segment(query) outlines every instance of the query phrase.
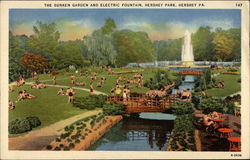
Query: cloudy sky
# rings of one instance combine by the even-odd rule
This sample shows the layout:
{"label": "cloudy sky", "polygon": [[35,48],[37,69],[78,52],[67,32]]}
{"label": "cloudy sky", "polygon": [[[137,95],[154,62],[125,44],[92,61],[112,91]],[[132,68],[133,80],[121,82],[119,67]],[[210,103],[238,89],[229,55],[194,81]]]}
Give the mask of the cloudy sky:
{"label": "cloudy sky", "polygon": [[48,22],[55,22],[59,31],[61,34],[60,40],[64,41],[69,40],[82,39],[83,36],[91,34],[96,29],[100,28],[105,23],[105,19],[110,18],[114,19],[117,25],[118,29],[130,29],[136,31],[144,31],[148,33],[149,37],[153,40],[163,40],[179,38],[183,36],[185,30],[190,30],[191,32],[195,32],[199,26],[210,26],[214,28],[220,27],[224,29],[228,29],[234,27],[240,27],[241,23],[240,16],[240,10],[225,10],[221,9],[217,10],[199,9],[10,9],[10,30],[16,35],[24,34],[29,35],[33,34],[33,27],[37,21]]}

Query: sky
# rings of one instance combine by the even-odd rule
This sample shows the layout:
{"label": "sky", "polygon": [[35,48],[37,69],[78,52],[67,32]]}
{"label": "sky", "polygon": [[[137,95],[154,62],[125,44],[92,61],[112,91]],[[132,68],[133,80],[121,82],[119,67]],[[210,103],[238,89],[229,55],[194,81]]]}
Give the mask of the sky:
{"label": "sky", "polygon": [[236,27],[240,29],[241,23],[241,17],[240,10],[232,9],[10,9],[10,30],[16,35],[20,35],[24,34],[29,36],[33,34],[33,26],[39,21],[48,23],[55,22],[58,30],[61,34],[60,40],[65,41],[69,40],[82,39],[84,36],[89,35],[95,30],[104,25],[106,18],[111,18],[115,20],[118,30],[125,29],[130,29],[134,31],[143,31],[147,32],[151,40],[165,40],[183,37],[185,30],[189,30],[190,32],[194,32],[201,26],[211,26],[213,30],[219,27],[223,29],[228,29]]}

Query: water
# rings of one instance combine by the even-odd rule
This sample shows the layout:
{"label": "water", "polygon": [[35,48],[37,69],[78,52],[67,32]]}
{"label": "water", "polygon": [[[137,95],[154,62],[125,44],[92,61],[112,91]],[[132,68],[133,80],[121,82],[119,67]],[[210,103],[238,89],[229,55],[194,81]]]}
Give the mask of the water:
{"label": "water", "polygon": [[185,61],[189,62],[193,62],[194,61],[193,48],[191,42],[191,33],[188,31],[185,32],[183,47],[182,45],[182,50],[181,59],[183,63]]}
{"label": "water", "polygon": [[[91,146],[88,150],[117,151],[165,151],[170,137],[171,132],[173,128],[173,124],[175,117],[170,115],[157,113],[142,113],[140,118],[126,118],[124,119],[104,134],[103,137],[98,140],[95,144]],[[168,118],[172,120],[164,120]]]}

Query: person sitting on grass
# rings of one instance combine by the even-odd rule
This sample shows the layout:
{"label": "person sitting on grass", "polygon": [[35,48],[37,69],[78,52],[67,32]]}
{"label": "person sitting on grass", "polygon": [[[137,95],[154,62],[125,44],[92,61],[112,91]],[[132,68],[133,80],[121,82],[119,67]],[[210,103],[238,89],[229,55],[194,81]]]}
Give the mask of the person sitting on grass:
{"label": "person sitting on grass", "polygon": [[70,76],[71,84],[75,84],[75,79],[77,78],[73,75]]}
{"label": "person sitting on grass", "polygon": [[26,92],[28,91],[24,90],[23,90],[23,92],[25,96],[25,98],[32,99],[36,97]]}
{"label": "person sitting on grass", "polygon": [[59,89],[59,91],[57,93],[57,95],[65,95],[65,92],[63,88]]}
{"label": "person sitting on grass", "polygon": [[75,82],[75,85],[80,86],[85,86],[86,84],[86,82],[82,81],[84,82]]}
{"label": "person sitting on grass", "polygon": [[18,101],[24,100],[25,98],[25,93],[22,92],[24,91],[19,91],[18,96]]}
{"label": "person sitting on grass", "polygon": [[14,90],[15,89],[11,86],[9,86],[9,92],[13,92]]}
{"label": "person sitting on grass", "polygon": [[15,109],[14,103],[10,100],[9,101],[9,105],[8,109],[11,110]]}

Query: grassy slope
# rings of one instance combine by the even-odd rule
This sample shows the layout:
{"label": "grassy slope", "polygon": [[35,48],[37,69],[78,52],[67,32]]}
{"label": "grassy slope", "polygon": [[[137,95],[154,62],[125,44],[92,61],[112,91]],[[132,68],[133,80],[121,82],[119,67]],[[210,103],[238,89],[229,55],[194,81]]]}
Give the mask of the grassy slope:
{"label": "grassy slope", "polygon": [[240,75],[228,75],[222,74],[217,77],[216,78],[216,79],[223,80],[225,84],[225,88],[224,89],[218,88],[213,88],[206,91],[206,92],[209,96],[213,96],[222,97],[230,95],[237,92],[241,90],[241,83],[237,82],[237,81],[240,77]]}
{"label": "grassy slope", "polygon": [[[15,87],[15,91],[9,94],[10,98],[14,103],[16,107],[15,109],[9,112],[9,119],[12,120],[19,118],[30,116],[37,116],[41,120],[42,124],[39,128],[43,127],[56,122],[84,112],[86,112],[86,110],[82,110],[78,108],[72,106],[72,104],[68,104],[67,101],[68,96],[58,95],[57,94],[58,88],[48,87],[47,88],[38,90],[39,89],[31,89],[30,86],[24,85],[26,86],[19,87]],[[27,90],[30,94],[34,95],[37,97],[34,99],[27,99],[16,103],[17,98],[18,94],[17,95],[18,91],[23,90],[23,89]],[[80,90],[76,90],[77,95],[87,95],[88,93]]]}

